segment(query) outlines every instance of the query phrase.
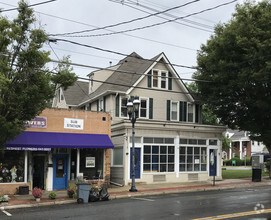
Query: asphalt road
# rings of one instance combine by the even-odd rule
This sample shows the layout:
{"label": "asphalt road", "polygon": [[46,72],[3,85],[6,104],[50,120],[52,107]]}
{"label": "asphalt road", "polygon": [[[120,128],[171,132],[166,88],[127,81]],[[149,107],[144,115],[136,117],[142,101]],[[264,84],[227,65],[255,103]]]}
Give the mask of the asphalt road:
{"label": "asphalt road", "polygon": [[206,219],[231,219],[236,216],[239,216],[234,219],[271,219],[271,187],[254,187],[250,188],[236,189],[216,191],[170,194],[162,196],[153,196],[125,199],[121,199],[102,202],[98,202],[86,204],[76,204],[60,205],[23,209],[6,210],[7,212],[0,211],[0,220],[10,219],[15,220],[25,220],[74,219],[93,219],[97,220],[102,219],[130,219],[134,220],[145,219],[195,219],[199,218]]}

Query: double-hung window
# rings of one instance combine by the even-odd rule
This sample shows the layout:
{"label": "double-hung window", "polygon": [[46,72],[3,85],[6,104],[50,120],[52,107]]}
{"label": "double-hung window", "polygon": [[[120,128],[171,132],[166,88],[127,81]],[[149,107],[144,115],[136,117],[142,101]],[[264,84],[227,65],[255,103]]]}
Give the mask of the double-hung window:
{"label": "double-hung window", "polygon": [[166,72],[162,72],[161,75],[161,88],[166,89],[167,81],[167,73]]}
{"label": "double-hung window", "polygon": [[153,87],[158,87],[158,71],[154,70],[153,71]]}
{"label": "double-hung window", "polygon": [[188,104],[188,114],[187,112],[188,116],[187,114],[188,118],[188,122],[193,122],[194,120],[193,121],[194,117],[194,111],[193,104]]}
{"label": "double-hung window", "polygon": [[122,97],[121,100],[121,117],[127,117],[127,106],[128,98]]}
{"label": "double-hung window", "polygon": [[171,105],[171,120],[176,120],[174,121],[178,120],[178,103],[176,102],[172,102]]}
{"label": "double-hung window", "polygon": [[147,118],[147,101],[149,100],[145,99],[141,99],[140,102],[140,118]]}

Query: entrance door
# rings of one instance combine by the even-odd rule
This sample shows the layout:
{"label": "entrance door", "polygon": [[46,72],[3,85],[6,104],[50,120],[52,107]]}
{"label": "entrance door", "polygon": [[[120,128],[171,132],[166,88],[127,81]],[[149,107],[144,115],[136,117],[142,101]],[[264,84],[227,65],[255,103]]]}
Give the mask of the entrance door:
{"label": "entrance door", "polygon": [[44,166],[45,158],[42,156],[34,156],[33,159],[33,188],[36,187],[43,189],[44,189],[44,177],[45,173]]}
{"label": "entrance door", "polygon": [[[135,178],[139,179],[140,177],[140,170],[141,154],[141,148],[135,148]],[[130,178],[132,178],[132,147],[130,150]]]}
{"label": "entrance door", "polygon": [[54,190],[59,189],[67,189],[68,181],[68,155],[60,154],[58,155],[54,155],[53,160],[53,168],[54,172],[53,177],[53,188]]}
{"label": "entrance door", "polygon": [[213,149],[210,149],[209,152],[209,176],[217,176],[217,150]]}

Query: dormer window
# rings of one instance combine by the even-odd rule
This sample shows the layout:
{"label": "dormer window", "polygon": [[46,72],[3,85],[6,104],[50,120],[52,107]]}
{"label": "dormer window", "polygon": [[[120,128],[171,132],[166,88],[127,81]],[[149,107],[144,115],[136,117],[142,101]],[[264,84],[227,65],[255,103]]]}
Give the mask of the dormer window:
{"label": "dormer window", "polygon": [[171,73],[164,70],[151,70],[148,74],[148,87],[150,88],[154,88],[165,89],[172,90],[172,75]]}
{"label": "dormer window", "polygon": [[166,72],[162,72],[161,75],[161,88],[166,89],[166,84],[167,80],[166,76],[167,78],[167,73]]}
{"label": "dormer window", "polygon": [[153,73],[153,87],[158,87],[158,71],[154,70]]}

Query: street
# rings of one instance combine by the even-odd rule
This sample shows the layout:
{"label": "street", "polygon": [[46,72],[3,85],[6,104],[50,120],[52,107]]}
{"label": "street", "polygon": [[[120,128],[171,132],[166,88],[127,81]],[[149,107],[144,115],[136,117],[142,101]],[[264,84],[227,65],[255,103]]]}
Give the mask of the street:
{"label": "street", "polygon": [[60,205],[23,209],[17,209],[0,211],[0,220],[10,219],[19,220],[24,220],[75,219],[161,219],[195,219],[199,218],[206,219],[214,219],[209,217],[216,217],[215,219],[239,219],[271,219],[271,189],[267,187],[250,187],[252,188],[234,189],[215,191],[196,192],[190,193],[169,194],[162,196],[155,196],[141,197],[126,199],[121,199],[84,204],[76,204]]}

